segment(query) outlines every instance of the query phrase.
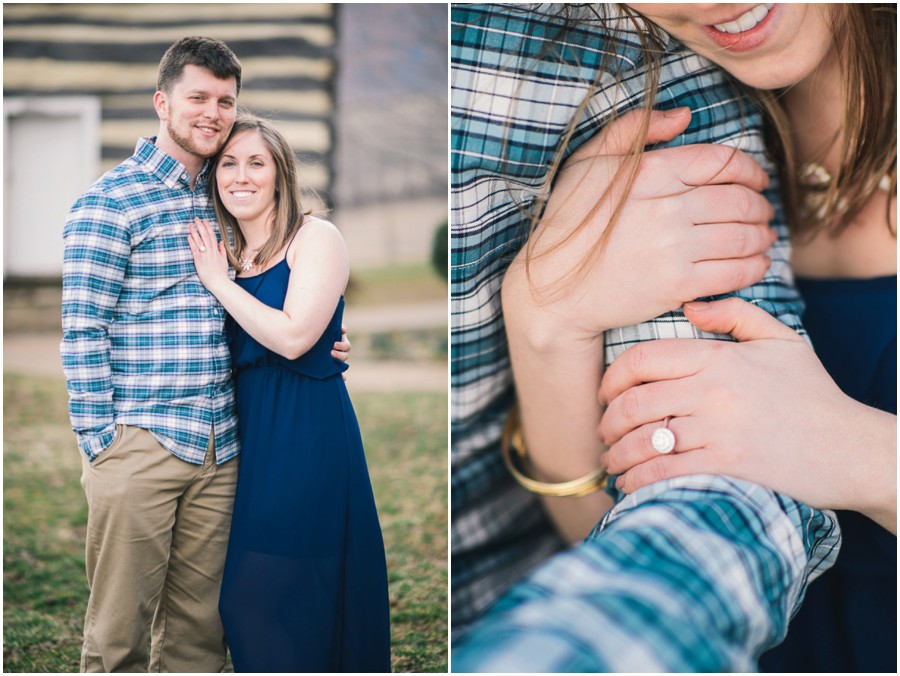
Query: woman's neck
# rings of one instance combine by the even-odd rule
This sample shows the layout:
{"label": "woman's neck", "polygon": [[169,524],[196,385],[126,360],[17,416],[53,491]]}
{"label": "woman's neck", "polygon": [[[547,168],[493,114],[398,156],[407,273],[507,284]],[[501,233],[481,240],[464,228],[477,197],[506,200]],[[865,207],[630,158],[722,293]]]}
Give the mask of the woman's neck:
{"label": "woman's neck", "polygon": [[251,220],[238,220],[237,222],[244,239],[246,251],[255,252],[265,245],[271,235],[273,228],[272,215],[270,214],[263,217],[256,218]]}
{"label": "woman's neck", "polygon": [[790,123],[792,139],[798,163],[817,162],[833,172],[839,162],[841,119],[846,94],[841,84],[841,71],[836,48],[832,47],[826,58],[812,74],[796,85],[785,91],[783,100]]}

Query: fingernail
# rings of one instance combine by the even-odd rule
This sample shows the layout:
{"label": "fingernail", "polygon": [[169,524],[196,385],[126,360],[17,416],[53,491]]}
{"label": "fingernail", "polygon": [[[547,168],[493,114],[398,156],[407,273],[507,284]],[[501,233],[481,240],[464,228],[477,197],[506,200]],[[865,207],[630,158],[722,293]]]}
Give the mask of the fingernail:
{"label": "fingernail", "polygon": [[663,111],[663,116],[667,118],[673,118],[682,116],[685,112],[691,109],[688,107],[685,106],[676,108]]}
{"label": "fingernail", "polygon": [[615,484],[617,489],[622,490],[624,489],[624,479],[621,475],[618,479],[617,477]]}
{"label": "fingernail", "polygon": [[698,312],[707,310],[710,306],[710,302],[700,301],[692,301],[684,305],[685,308]]}

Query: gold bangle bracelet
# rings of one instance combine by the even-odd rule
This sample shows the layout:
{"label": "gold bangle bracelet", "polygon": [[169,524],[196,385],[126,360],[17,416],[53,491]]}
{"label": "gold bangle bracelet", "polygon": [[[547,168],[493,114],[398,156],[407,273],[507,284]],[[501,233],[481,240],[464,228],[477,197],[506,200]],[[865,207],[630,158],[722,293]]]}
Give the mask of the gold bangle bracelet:
{"label": "gold bangle bracelet", "polygon": [[[569,481],[554,483],[543,482],[532,478],[523,471],[528,462],[524,441],[519,423],[518,409],[515,405],[511,410],[506,422],[501,443],[501,451],[507,467],[516,481],[530,492],[544,496],[561,497],[578,497],[585,496],[605,488],[609,478],[609,473],[602,469]],[[515,452],[515,459],[510,451],[511,447]]]}

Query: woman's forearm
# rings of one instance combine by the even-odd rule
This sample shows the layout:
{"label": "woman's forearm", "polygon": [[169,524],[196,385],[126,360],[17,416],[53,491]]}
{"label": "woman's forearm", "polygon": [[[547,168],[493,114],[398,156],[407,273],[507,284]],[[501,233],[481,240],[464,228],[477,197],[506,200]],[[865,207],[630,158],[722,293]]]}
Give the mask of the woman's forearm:
{"label": "woman's forearm", "polygon": [[295,359],[309,350],[317,341],[325,327],[317,322],[305,321],[298,317],[292,317],[287,312],[270,307],[255,298],[233,281],[227,279],[219,281],[209,289],[233,319],[259,343],[276,353],[289,359]]}
{"label": "woman's forearm", "polygon": [[896,535],[897,531],[897,416],[864,405],[854,401],[852,405],[857,410],[851,411],[840,421],[845,432],[843,445],[847,459],[846,473],[851,489],[851,502],[847,507],[863,514]]}
{"label": "woman's forearm", "polygon": [[[595,472],[599,467],[604,449],[596,434],[601,412],[596,397],[602,373],[602,336],[576,336],[554,319],[552,310],[535,302],[522,263],[518,260],[511,265],[504,282],[502,294],[504,315],[524,437],[531,467],[536,479],[553,483],[567,481]],[[584,538],[612,505],[612,500],[603,490],[583,497],[543,497],[545,506],[559,531],[567,541],[574,543]]]}
{"label": "woman's forearm", "polygon": [[296,359],[311,349],[323,334],[340,301],[349,277],[349,266],[346,247],[342,237],[333,224],[319,219],[308,219],[284,254],[290,273],[282,310],[263,303],[228,277],[228,265],[224,242],[217,242],[209,221],[195,219],[188,238],[198,277],[207,290],[215,296],[235,321],[263,346],[288,359]]}

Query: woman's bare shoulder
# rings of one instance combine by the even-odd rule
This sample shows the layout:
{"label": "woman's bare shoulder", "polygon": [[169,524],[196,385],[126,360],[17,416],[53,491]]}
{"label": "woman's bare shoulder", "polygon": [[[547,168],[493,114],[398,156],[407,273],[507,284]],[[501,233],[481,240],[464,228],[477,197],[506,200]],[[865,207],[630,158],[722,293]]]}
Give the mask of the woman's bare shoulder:
{"label": "woman's bare shoulder", "polygon": [[289,260],[293,260],[300,251],[311,254],[317,251],[345,252],[345,246],[344,239],[337,227],[331,222],[322,218],[310,216],[306,216],[303,223],[290,247],[288,252]]}

